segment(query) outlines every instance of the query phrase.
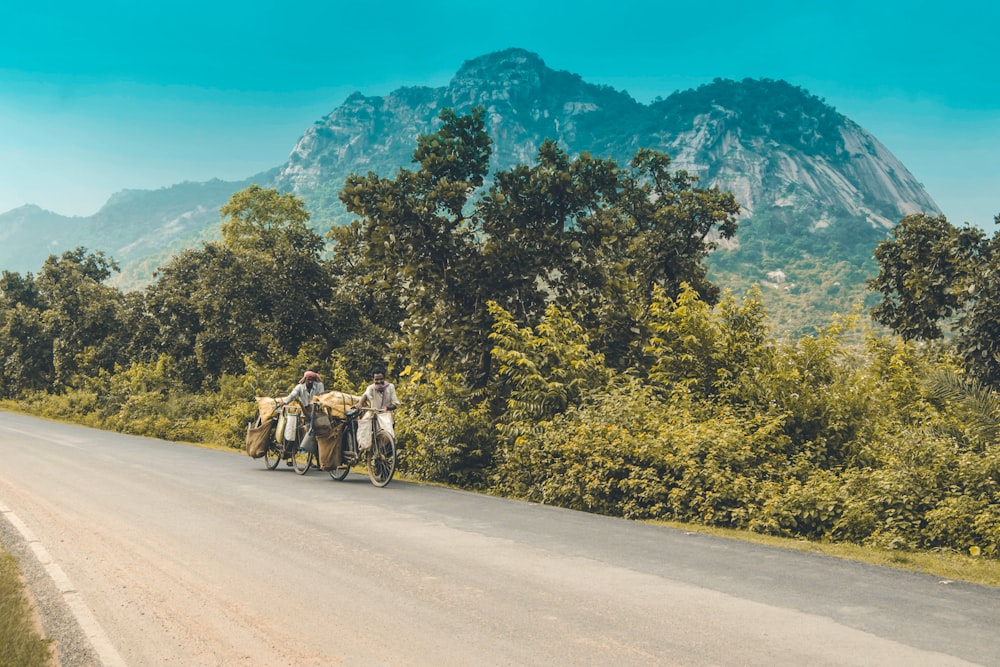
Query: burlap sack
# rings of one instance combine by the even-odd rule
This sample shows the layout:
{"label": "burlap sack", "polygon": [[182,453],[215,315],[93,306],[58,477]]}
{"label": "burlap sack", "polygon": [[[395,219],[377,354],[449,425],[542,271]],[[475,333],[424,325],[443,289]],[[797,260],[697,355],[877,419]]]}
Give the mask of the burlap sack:
{"label": "burlap sack", "polygon": [[270,397],[255,397],[258,407],[258,416],[264,421],[270,420],[275,414],[277,410],[277,399]]}
{"label": "burlap sack", "polygon": [[315,401],[310,407],[310,422],[314,431],[317,435],[327,433],[332,426],[332,419],[328,407]]}
{"label": "burlap sack", "polygon": [[345,425],[342,423],[336,423],[325,433],[316,435],[318,450],[319,465],[321,470],[331,470],[340,466],[342,456],[341,447],[343,431]]}
{"label": "burlap sack", "polygon": [[267,448],[273,424],[272,420],[263,420],[258,418],[256,422],[250,422],[247,427],[246,444],[247,454],[252,458],[256,459],[263,456]]}
{"label": "burlap sack", "polygon": [[346,412],[361,400],[361,396],[349,394],[334,390],[322,394],[318,397],[320,404],[328,408],[330,415],[335,418],[344,420]]}

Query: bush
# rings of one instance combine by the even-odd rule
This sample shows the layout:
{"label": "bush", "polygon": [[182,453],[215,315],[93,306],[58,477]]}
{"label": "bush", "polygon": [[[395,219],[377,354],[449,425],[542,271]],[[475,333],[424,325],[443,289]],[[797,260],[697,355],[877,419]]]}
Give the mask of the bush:
{"label": "bush", "polygon": [[399,463],[401,471],[429,481],[452,484],[468,488],[483,487],[485,473],[492,460],[498,434],[493,426],[488,403],[464,385],[458,376],[448,377],[429,368],[421,372],[405,374],[398,387],[402,405],[398,411],[397,440],[400,444]]}

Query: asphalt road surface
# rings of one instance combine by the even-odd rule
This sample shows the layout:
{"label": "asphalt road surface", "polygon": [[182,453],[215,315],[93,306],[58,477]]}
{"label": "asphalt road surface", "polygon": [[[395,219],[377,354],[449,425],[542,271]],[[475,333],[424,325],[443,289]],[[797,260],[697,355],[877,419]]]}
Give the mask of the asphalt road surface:
{"label": "asphalt road surface", "polygon": [[[395,480],[382,490],[354,472],[342,483],[316,471],[300,477],[283,465],[274,472],[244,455],[98,431],[0,412],[0,519],[41,563],[88,641],[95,664],[144,666],[397,665],[1000,665],[1000,590],[666,528]],[[84,649],[65,643],[59,647],[68,665]]]}

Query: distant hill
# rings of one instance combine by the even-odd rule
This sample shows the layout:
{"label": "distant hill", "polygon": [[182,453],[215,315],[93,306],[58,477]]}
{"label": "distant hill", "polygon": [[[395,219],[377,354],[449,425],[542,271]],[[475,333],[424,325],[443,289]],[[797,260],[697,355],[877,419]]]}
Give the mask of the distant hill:
{"label": "distant hill", "polygon": [[30,206],[0,215],[0,268],[36,271],[47,254],[79,244],[103,249],[123,264],[122,284],[140,285],[169,254],[218,233],[218,209],[234,191],[252,182],[301,195],[313,213],[313,224],[321,230],[348,219],[336,196],[348,174],[372,171],[387,176],[409,165],[417,136],[434,130],[442,107],[464,112],[475,106],[485,106],[488,131],[494,142],[493,167],[502,168],[533,161],[539,145],[549,137],[573,155],[586,151],[624,163],[642,146],[670,153],[675,167],[700,175],[703,184],[733,191],[745,211],[736,243],[715,253],[710,264],[715,282],[741,290],[755,282],[762,283],[779,330],[796,333],[863,297],[863,279],[872,272],[871,249],[902,216],[916,212],[941,212],[924,188],[876,138],[818,98],[786,82],[748,79],[740,82],[719,79],[693,90],[680,91],[646,105],[611,87],[589,84],[576,74],[549,69],[538,55],[519,49],[510,49],[466,61],[446,87],[405,87],[379,98],[355,93],[304,132],[284,165],[241,182],[186,183],[155,191],[128,191],[115,195],[94,217],[66,219]]}
{"label": "distant hill", "polygon": [[102,250],[120,263],[123,273],[115,279],[119,283],[135,287],[148,282],[156,268],[169,260],[170,256],[217,234],[220,221],[219,210],[235,192],[254,182],[273,180],[275,171],[242,181],[232,182],[217,180],[200,183],[188,182],[156,190],[125,190],[114,194],[95,215],[87,217],[66,217],[32,206],[25,206],[0,215],[0,269],[22,273],[37,272],[47,257],[82,245],[92,250]]}

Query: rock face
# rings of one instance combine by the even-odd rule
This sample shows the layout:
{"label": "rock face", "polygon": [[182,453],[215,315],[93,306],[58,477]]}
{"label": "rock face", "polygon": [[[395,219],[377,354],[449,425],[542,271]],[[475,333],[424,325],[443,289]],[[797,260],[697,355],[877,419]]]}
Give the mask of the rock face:
{"label": "rock face", "polygon": [[718,79],[695,90],[681,91],[647,105],[612,87],[589,84],[576,74],[550,69],[535,53],[513,48],[466,61],[445,88],[406,87],[379,98],[355,93],[303,133],[283,166],[241,182],[184,183],[155,191],[131,191],[115,195],[94,217],[66,219],[30,206],[0,215],[0,269],[35,272],[49,253],[59,253],[79,245],[104,251],[120,262],[128,285],[141,285],[168,256],[218,233],[218,210],[231,194],[252,182],[303,196],[319,228],[339,219],[337,194],[349,174],[372,171],[386,177],[409,165],[418,136],[434,130],[443,107],[463,113],[478,105],[486,109],[487,128],[493,140],[493,170],[533,161],[543,140],[554,139],[572,156],[585,151],[626,164],[641,146],[668,152],[676,167],[700,175],[703,184],[733,191],[743,208],[744,223],[736,241],[753,237],[754,229],[781,227],[780,240],[849,226],[867,229],[866,244],[873,231],[880,235],[906,214],[917,212],[939,213],[938,207],[905,167],[870,134],[817,98],[787,82],[749,79],[739,82]]}
{"label": "rock face", "polygon": [[700,175],[703,184],[732,191],[743,207],[743,218],[765,214],[801,228],[803,233],[848,220],[887,230],[906,214],[917,212],[939,213],[937,205],[903,165],[869,133],[815,97],[783,81],[747,80],[740,82],[722,80],[645,105],[612,88],[585,83],[578,75],[549,69],[537,55],[517,48],[466,61],[446,88],[404,88],[384,97],[365,97],[357,92],[303,135],[277,179],[277,185],[309,199],[313,190],[332,184],[338,188],[349,173],[373,171],[387,176],[408,163],[418,135],[434,130],[437,115],[445,106],[464,114],[477,105],[487,109],[487,127],[494,142],[493,168],[504,168],[533,161],[541,142],[551,137],[572,155],[586,151],[626,163],[639,147],[657,148],[671,155],[675,167]]}
{"label": "rock face", "polygon": [[504,168],[533,161],[543,140],[553,138],[572,153],[587,150],[605,156],[609,145],[594,145],[594,119],[599,124],[609,122],[617,109],[638,116],[644,108],[625,93],[585,83],[578,75],[548,69],[538,56],[523,50],[513,49],[465,62],[446,88],[404,87],[385,97],[367,97],[355,92],[343,104],[304,133],[281,171],[277,184],[307,198],[311,190],[333,181],[339,187],[348,173],[372,170],[385,176],[410,163],[418,136],[433,131],[443,107],[466,113],[476,105],[487,109],[487,127],[494,142],[493,168]]}

